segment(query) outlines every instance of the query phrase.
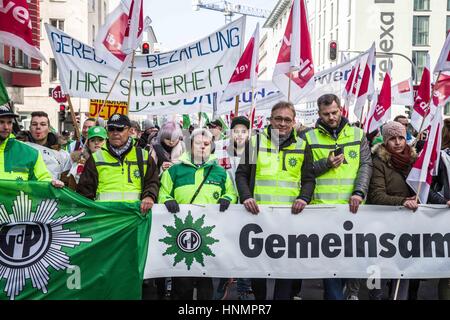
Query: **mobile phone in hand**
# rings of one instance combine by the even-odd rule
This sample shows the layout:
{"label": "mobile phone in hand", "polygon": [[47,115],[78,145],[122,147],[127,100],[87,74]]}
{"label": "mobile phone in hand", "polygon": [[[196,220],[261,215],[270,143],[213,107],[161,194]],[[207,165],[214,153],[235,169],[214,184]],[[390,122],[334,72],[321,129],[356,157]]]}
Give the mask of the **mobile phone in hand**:
{"label": "mobile phone in hand", "polygon": [[336,157],[342,154],[343,154],[343,149],[342,147],[338,147],[334,152],[334,156]]}

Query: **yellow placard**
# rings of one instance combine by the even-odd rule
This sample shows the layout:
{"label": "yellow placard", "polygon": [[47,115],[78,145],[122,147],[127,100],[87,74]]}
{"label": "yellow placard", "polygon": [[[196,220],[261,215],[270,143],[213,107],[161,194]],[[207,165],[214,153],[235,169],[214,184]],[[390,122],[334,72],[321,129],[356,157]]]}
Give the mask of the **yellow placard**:
{"label": "yellow placard", "polygon": [[[106,120],[108,120],[113,114],[117,113],[125,115],[128,115],[128,107],[126,102],[107,101],[103,107],[101,111],[99,116]],[[90,104],[89,117],[97,117],[101,108],[103,104],[104,100],[90,100]]]}

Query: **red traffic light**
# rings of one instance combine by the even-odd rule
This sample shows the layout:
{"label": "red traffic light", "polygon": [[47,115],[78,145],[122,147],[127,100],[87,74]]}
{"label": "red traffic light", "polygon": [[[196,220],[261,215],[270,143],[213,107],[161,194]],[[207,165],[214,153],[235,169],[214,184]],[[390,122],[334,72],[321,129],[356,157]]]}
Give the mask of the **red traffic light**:
{"label": "red traffic light", "polygon": [[66,109],[66,106],[63,104],[61,104],[60,107],[60,111],[64,111],[65,113]]}
{"label": "red traffic light", "polygon": [[142,45],[142,53],[145,54],[149,54],[150,50],[150,44],[148,42],[144,42]]}
{"label": "red traffic light", "polygon": [[329,46],[329,60],[332,61],[336,61],[337,59],[337,42],[335,41],[330,41]]}

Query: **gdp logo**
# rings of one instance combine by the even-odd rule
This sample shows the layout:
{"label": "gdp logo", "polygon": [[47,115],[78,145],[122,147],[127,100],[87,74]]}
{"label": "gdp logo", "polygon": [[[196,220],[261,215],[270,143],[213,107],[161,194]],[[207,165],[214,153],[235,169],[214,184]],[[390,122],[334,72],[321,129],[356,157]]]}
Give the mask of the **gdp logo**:
{"label": "gdp logo", "polygon": [[209,235],[216,226],[203,226],[205,215],[194,221],[190,211],[184,221],[175,215],[175,226],[163,226],[166,230],[169,236],[158,240],[169,246],[163,254],[164,255],[175,255],[173,266],[184,260],[188,270],[190,270],[194,259],[204,267],[204,256],[216,256],[211,250],[209,246],[220,241],[209,236]]}
{"label": "gdp logo", "polygon": [[47,286],[50,279],[48,268],[51,267],[56,270],[64,270],[70,267],[70,258],[61,249],[65,247],[76,247],[82,242],[91,242],[92,238],[81,238],[77,232],[62,228],[66,224],[75,222],[86,214],[83,212],[76,216],[67,216],[51,219],[58,210],[56,200],[52,199],[43,200],[32,213],[32,202],[27,195],[21,191],[12,204],[13,214],[7,212],[4,205],[0,204],[0,280],[6,279],[6,285],[4,291],[10,300],[14,300],[23,290],[26,285],[26,280],[30,278],[33,287],[47,294]]}

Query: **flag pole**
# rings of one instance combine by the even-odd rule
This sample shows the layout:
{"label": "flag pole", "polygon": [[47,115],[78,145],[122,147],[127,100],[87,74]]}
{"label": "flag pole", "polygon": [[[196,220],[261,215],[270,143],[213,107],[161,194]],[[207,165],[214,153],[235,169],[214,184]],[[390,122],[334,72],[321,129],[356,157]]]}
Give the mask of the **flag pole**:
{"label": "flag pole", "polygon": [[[441,71],[439,71],[438,75],[435,82],[432,87],[430,98],[430,102],[429,100],[428,105],[429,107],[431,103],[434,95],[436,84],[438,82],[441,75]],[[424,117],[423,117],[420,128],[418,134],[418,138],[422,132],[423,127],[426,118],[429,114]],[[417,143],[418,141],[417,138],[413,145],[414,147]],[[430,112],[431,114],[431,111]],[[419,187],[420,189],[420,186]]]}
{"label": "flag pole", "polygon": [[235,98],[235,116],[238,116],[239,108],[239,95],[236,95]]}
{"label": "flag pole", "polygon": [[397,300],[397,297],[400,283],[400,279],[397,279],[397,282],[394,296],[393,300]]}
{"label": "flag pole", "polygon": [[130,79],[129,88],[128,98],[127,105],[128,106],[127,111],[127,116],[128,116],[130,108],[131,95],[131,91],[133,78],[134,69],[135,55],[136,50],[133,50],[132,54],[131,67]]}
{"label": "flag pole", "polygon": [[72,104],[70,95],[66,95],[69,107],[69,109],[71,116],[72,121],[75,131],[75,140],[78,140],[80,137],[80,131],[78,125],[76,121],[76,119],[73,106]]}
{"label": "flag pole", "polygon": [[98,113],[95,118],[97,122],[101,112],[106,104],[106,102],[107,102],[118,79],[122,71],[122,69],[120,69],[116,76],[108,93],[100,108]]}
{"label": "flag pole", "polygon": [[291,86],[292,76],[292,72],[293,71],[289,70],[289,78],[288,93],[288,102],[292,101],[291,100]]}

